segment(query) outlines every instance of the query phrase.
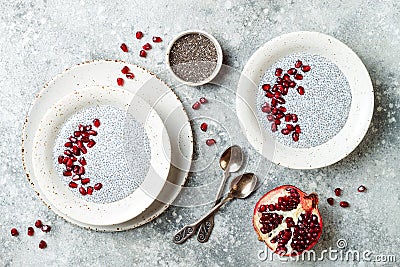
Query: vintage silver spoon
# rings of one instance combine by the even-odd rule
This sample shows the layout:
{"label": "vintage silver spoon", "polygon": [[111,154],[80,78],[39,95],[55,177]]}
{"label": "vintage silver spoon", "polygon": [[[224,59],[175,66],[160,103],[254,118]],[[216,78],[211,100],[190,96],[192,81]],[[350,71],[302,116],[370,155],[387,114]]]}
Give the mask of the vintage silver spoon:
{"label": "vintage silver spoon", "polygon": [[[237,172],[241,168],[243,161],[243,152],[240,146],[234,145],[225,150],[225,152],[221,155],[220,162],[220,166],[224,171],[224,175],[219,187],[216,197],[216,201],[214,206],[218,204],[222,195],[224,191],[226,181],[230,177],[230,173]],[[198,241],[202,243],[207,242],[211,234],[212,230],[214,226],[214,215],[209,216],[200,226],[199,232],[197,237]]]}
{"label": "vintage silver spoon", "polygon": [[258,179],[256,175],[252,173],[246,173],[235,178],[231,183],[231,188],[226,198],[225,198],[218,204],[211,209],[208,213],[201,217],[199,220],[192,224],[183,227],[180,231],[175,234],[173,241],[178,244],[182,244],[190,237],[195,233],[201,223],[211,215],[218,211],[221,206],[230,201],[236,198],[244,199],[250,195],[254,190],[258,182]]}

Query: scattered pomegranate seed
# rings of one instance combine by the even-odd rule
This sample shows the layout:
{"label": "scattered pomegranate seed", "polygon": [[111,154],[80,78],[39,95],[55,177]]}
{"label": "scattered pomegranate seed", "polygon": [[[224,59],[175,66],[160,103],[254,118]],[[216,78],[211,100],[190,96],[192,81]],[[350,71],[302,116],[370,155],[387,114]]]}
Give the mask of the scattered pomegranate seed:
{"label": "scattered pomegranate seed", "polygon": [[299,140],[299,134],[296,132],[295,131],[292,135],[292,138],[294,142],[298,142]]}
{"label": "scattered pomegranate seed", "polygon": [[127,73],[126,76],[128,79],[134,79],[135,75],[132,73]]}
{"label": "scattered pomegranate seed", "polygon": [[342,192],[343,191],[339,188],[336,188],[334,191],[334,192],[336,196],[340,196]]}
{"label": "scattered pomegranate seed", "polygon": [[88,153],[87,152],[87,151],[86,147],[82,146],[84,147],[80,148],[81,152],[84,154]]}
{"label": "scattered pomegranate seed", "polygon": [[274,123],[277,125],[280,125],[281,123],[282,122],[278,119],[275,119]]}
{"label": "scattered pomegranate seed", "polygon": [[70,135],[69,140],[74,143],[78,140],[74,137],[72,136],[71,136]]}
{"label": "scattered pomegranate seed", "polygon": [[69,183],[69,187],[72,188],[77,188],[78,186],[78,184],[72,181]]}
{"label": "scattered pomegranate seed", "polygon": [[123,74],[126,74],[130,72],[130,70],[128,66],[124,66],[121,70],[122,75]]}
{"label": "scattered pomegranate seed", "polygon": [[72,147],[73,145],[73,143],[71,142],[67,142],[63,145],[66,147]]}
{"label": "scattered pomegranate seed", "polygon": [[28,227],[28,231],[27,232],[28,236],[33,236],[34,234],[34,228],[32,227]]}
{"label": "scattered pomegranate seed", "polygon": [[301,129],[299,125],[296,125],[295,128],[295,132],[299,134],[301,133]]}
{"label": "scattered pomegranate seed", "polygon": [[334,202],[334,199],[332,198],[328,198],[327,201],[329,205],[333,206]]}
{"label": "scattered pomegranate seed", "polygon": [[82,195],[86,195],[87,193],[86,189],[85,188],[81,186],[79,189],[79,191]]}
{"label": "scattered pomegranate seed", "polygon": [[275,72],[275,76],[279,76],[278,77],[282,75],[283,70],[280,68],[276,68]]}
{"label": "scattered pomegranate seed", "polygon": [[293,131],[295,127],[291,124],[286,124],[286,128],[290,131]]}
{"label": "scattered pomegranate seed", "polygon": [[63,174],[63,176],[72,176],[72,172],[70,171],[64,171]]}
{"label": "scattered pomegranate seed", "polygon": [[298,71],[294,68],[291,68],[286,72],[290,75],[295,75],[297,72]]}
{"label": "scattered pomegranate seed", "polygon": [[272,92],[268,91],[267,91],[265,95],[265,96],[269,98],[273,98],[274,96],[274,94]]}
{"label": "scattered pomegranate seed", "polygon": [[39,248],[41,249],[45,249],[47,247],[47,243],[43,240],[42,239],[39,243]]}
{"label": "scattered pomegranate seed", "polygon": [[198,110],[199,109],[201,104],[199,103],[201,102],[195,102],[192,106],[192,107],[194,110]]}
{"label": "scattered pomegranate seed", "polygon": [[16,228],[12,228],[11,231],[11,235],[14,236],[18,236],[19,234],[18,230]]}
{"label": "scattered pomegranate seed", "polygon": [[59,156],[58,159],[58,163],[61,164],[63,163],[64,156]]}
{"label": "scattered pomegranate seed", "polygon": [[87,165],[86,159],[83,157],[82,156],[79,160],[79,163],[84,166]]}
{"label": "scattered pomegranate seed", "polygon": [[128,48],[126,44],[124,43],[122,43],[120,47],[123,52],[128,52]]}
{"label": "scattered pomegranate seed", "polygon": [[94,185],[94,188],[95,190],[99,190],[104,186],[100,183],[98,183]]}
{"label": "scattered pomegranate seed", "polygon": [[205,97],[201,97],[199,100],[201,104],[209,103],[208,102],[208,101]]}
{"label": "scattered pomegranate seed", "polygon": [[295,68],[299,68],[303,65],[302,61],[298,60],[295,64]]}
{"label": "scattered pomegranate seed", "polygon": [[150,50],[152,47],[150,43],[147,43],[145,44],[141,47],[145,50]]}
{"label": "scattered pomegranate seed", "polygon": [[208,124],[206,123],[202,123],[200,127],[200,129],[204,132],[206,132],[208,128]]}
{"label": "scattered pomegranate seed", "polygon": [[71,179],[74,181],[78,181],[81,180],[81,176],[76,174],[77,175],[73,175]]}
{"label": "scattered pomegranate seed", "polygon": [[277,125],[274,123],[272,123],[271,126],[271,130],[272,132],[276,132],[277,130]]}
{"label": "scattered pomegranate seed", "polygon": [[90,183],[90,178],[85,178],[81,180],[81,184],[85,185],[86,184]]}
{"label": "scattered pomegranate seed", "polygon": [[270,105],[266,103],[266,105],[265,103],[262,107],[262,112],[267,113],[271,113],[271,109]]}
{"label": "scattered pomegranate seed", "polygon": [[142,57],[146,57],[147,56],[147,52],[144,50],[140,50],[139,56]]}
{"label": "scattered pomegranate seed", "polygon": [[93,189],[94,190],[92,186],[88,186],[87,190],[87,194],[90,195],[94,194],[93,193]]}
{"label": "scattered pomegranate seed", "polygon": [[209,146],[211,146],[215,144],[216,144],[216,143],[215,139],[208,139],[207,141],[206,139],[206,144]]}
{"label": "scattered pomegranate seed", "polygon": [[286,135],[290,134],[290,130],[286,129],[282,129],[281,132],[282,134]]}
{"label": "scattered pomegranate seed", "polygon": [[275,117],[272,115],[268,115],[267,117],[268,121],[273,122],[271,121],[275,121]]}
{"label": "scattered pomegranate seed", "polygon": [[302,86],[298,86],[297,88],[297,92],[301,95],[304,95],[305,91],[303,87]]}
{"label": "scattered pomegranate seed", "polygon": [[154,36],[152,39],[153,42],[157,43],[162,42],[162,39],[160,37]]}
{"label": "scattered pomegranate seed", "polygon": [[296,123],[298,120],[298,116],[295,114],[291,114],[291,118],[294,123]]}
{"label": "scattered pomegranate seed", "polygon": [[349,203],[346,201],[342,201],[338,204],[340,204],[340,206],[344,208],[349,207]]}
{"label": "scattered pomegranate seed", "polygon": [[95,141],[91,139],[87,144],[88,149],[89,148],[91,148],[97,143]]}
{"label": "scattered pomegranate seed", "polygon": [[299,74],[297,74],[293,77],[297,80],[303,80],[303,75],[298,73]]}
{"label": "scattered pomegranate seed", "polygon": [[291,114],[286,114],[285,117],[285,122],[290,122],[292,118]]}
{"label": "scattered pomegranate seed", "polygon": [[35,227],[40,228],[43,226],[42,221],[41,220],[37,220],[35,223]]}
{"label": "scattered pomegranate seed", "polygon": [[141,31],[137,31],[135,35],[136,37],[136,39],[141,39],[143,37],[143,33]]}
{"label": "scattered pomegranate seed", "polygon": [[271,85],[269,84],[264,84],[262,87],[263,90],[265,91],[269,91],[271,89]]}
{"label": "scattered pomegranate seed", "polygon": [[296,86],[296,82],[292,81],[289,83],[289,87],[292,88],[294,88]]}
{"label": "scattered pomegranate seed", "polygon": [[123,78],[117,78],[117,82],[118,86],[123,86],[124,85],[124,81]]}
{"label": "scattered pomegranate seed", "polygon": [[364,192],[368,189],[364,186],[363,185],[359,186],[357,190],[359,191],[357,192]]}
{"label": "scattered pomegranate seed", "polygon": [[100,125],[101,124],[99,119],[94,119],[93,122],[93,124],[97,129]]}
{"label": "scattered pomegranate seed", "polygon": [[41,228],[42,231],[47,233],[48,232],[52,231],[51,230],[51,226],[47,225],[43,225]]}
{"label": "scattered pomegranate seed", "polygon": [[311,70],[311,67],[308,65],[303,65],[301,69],[302,69],[303,72],[307,72]]}

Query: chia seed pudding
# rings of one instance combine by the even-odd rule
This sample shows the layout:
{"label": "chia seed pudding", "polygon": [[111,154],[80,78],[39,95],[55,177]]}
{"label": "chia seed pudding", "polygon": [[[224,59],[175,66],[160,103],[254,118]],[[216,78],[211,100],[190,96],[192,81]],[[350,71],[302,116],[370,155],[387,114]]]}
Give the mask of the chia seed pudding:
{"label": "chia seed pudding", "polygon": [[65,149],[64,144],[74,132],[79,124],[87,125],[92,124],[93,118],[98,118],[101,122],[101,126],[97,129],[98,135],[92,138],[97,142],[84,156],[87,163],[85,167],[86,171],[84,178],[89,177],[92,184],[101,183],[103,186],[101,190],[97,191],[91,195],[82,196],[77,189],[71,189],[72,193],[88,201],[98,203],[108,203],[117,201],[125,198],[137,189],[145,178],[150,166],[151,151],[148,137],[142,124],[127,115],[126,111],[120,108],[108,105],[88,107],[79,111],[66,120],[59,133],[55,141],[53,152],[55,171],[60,174],[60,178],[67,188],[72,177],[66,177],[62,175],[63,169],[63,165],[58,164],[57,157],[61,155]]}
{"label": "chia seed pudding", "polygon": [[[286,146],[300,148],[306,148],[318,146],[326,142],[336,135],[343,127],[347,120],[352,100],[351,89],[346,77],[336,64],[322,56],[308,53],[296,53],[283,57],[267,69],[260,82],[258,89],[256,102],[257,104],[257,116],[263,127],[282,144]],[[310,66],[311,70],[304,74],[303,80],[296,80],[297,86],[302,86],[305,90],[304,95],[300,95],[294,88],[290,88],[288,94],[284,97],[286,101],[285,106],[288,113],[297,114],[298,118],[297,124],[301,126],[301,134],[300,139],[296,142],[293,141],[290,135],[283,135],[281,131],[285,126],[285,121],[279,126],[276,132],[271,131],[271,124],[267,119],[267,114],[261,111],[263,104],[269,100],[265,95],[265,91],[261,88],[265,84],[274,84],[276,79],[275,73],[277,68],[281,68],[285,71],[289,70],[299,60]]]}
{"label": "chia seed pudding", "polygon": [[204,81],[212,75],[217,66],[218,56],[216,47],[210,39],[204,35],[199,33],[190,33],[180,37],[180,38],[175,41],[170,50],[169,55],[169,63],[173,72],[181,79],[187,82],[198,83]]}

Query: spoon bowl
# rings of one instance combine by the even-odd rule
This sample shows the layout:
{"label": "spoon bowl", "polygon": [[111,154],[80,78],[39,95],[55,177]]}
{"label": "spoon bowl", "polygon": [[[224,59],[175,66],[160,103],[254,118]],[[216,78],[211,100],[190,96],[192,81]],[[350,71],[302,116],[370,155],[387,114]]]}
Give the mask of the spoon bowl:
{"label": "spoon bowl", "polygon": [[221,155],[220,162],[220,166],[224,171],[229,173],[236,172],[241,168],[243,161],[243,153],[242,149],[238,146],[237,145],[233,145],[224,151],[225,152]]}
{"label": "spoon bowl", "polygon": [[243,198],[241,199],[248,197],[254,190],[258,182],[258,178],[255,174],[251,173],[246,173],[233,179],[231,183],[231,192],[234,197],[239,198]]}

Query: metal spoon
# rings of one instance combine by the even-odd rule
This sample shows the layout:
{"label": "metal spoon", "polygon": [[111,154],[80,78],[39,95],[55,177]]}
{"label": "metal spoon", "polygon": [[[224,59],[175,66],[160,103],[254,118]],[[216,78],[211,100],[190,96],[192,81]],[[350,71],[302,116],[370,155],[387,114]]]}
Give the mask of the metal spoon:
{"label": "metal spoon", "polygon": [[194,234],[201,223],[211,215],[218,211],[221,206],[230,201],[236,198],[240,198],[243,199],[249,196],[254,190],[258,182],[258,179],[256,175],[252,173],[247,173],[242,175],[235,178],[231,183],[231,188],[226,198],[223,199],[220,203],[215,206],[206,214],[199,219],[199,220],[192,224],[186,226],[176,233],[173,239],[174,243],[181,244],[183,243],[190,237]]}
{"label": "metal spoon", "polygon": [[[226,181],[230,177],[230,173],[236,172],[241,168],[243,161],[243,153],[241,147],[234,145],[225,150],[225,152],[221,155],[220,162],[220,166],[224,171],[224,175],[219,187],[216,197],[216,201],[214,206],[218,204],[222,195],[224,191]],[[214,215],[212,215],[208,218],[201,224],[197,238],[199,242],[203,243],[208,241],[214,226]]]}

